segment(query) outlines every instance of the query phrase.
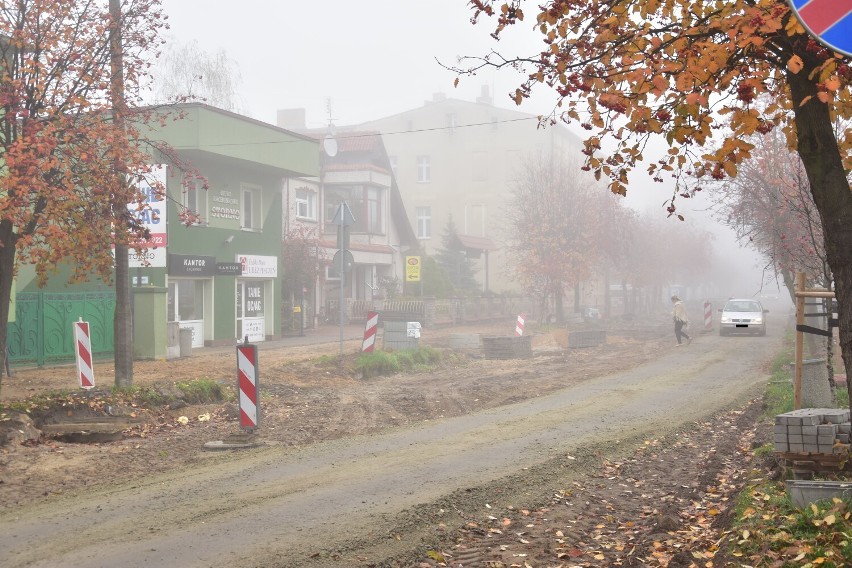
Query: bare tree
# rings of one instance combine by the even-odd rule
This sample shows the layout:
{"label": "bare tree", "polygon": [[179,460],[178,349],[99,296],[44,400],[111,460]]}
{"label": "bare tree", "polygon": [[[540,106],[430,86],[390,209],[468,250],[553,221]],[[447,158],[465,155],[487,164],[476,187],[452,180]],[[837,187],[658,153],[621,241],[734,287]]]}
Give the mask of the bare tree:
{"label": "bare tree", "polygon": [[202,102],[226,110],[237,112],[243,112],[238,90],[242,80],[237,63],[229,58],[223,49],[213,55],[203,50],[196,41],[185,43],[173,41],[167,43],[157,66],[153,72],[152,86],[154,94],[155,102]]}
{"label": "bare tree", "polygon": [[593,212],[603,192],[594,192],[591,176],[581,175],[580,165],[564,157],[538,156],[527,160],[520,165],[520,172],[512,189],[507,214],[509,225],[508,249],[514,260],[517,275],[527,290],[539,297],[544,313],[549,301],[554,303],[557,321],[561,321],[563,295],[566,288],[573,287],[591,274],[598,252],[598,233]]}

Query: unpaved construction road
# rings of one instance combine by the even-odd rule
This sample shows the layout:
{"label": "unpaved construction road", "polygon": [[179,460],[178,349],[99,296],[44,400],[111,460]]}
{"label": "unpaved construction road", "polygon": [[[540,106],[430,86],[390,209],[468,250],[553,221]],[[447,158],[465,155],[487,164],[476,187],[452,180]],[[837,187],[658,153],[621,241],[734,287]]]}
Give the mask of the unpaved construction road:
{"label": "unpaved construction road", "polygon": [[[483,506],[483,495],[495,495],[504,505],[547,490],[548,484],[581,478],[605,456],[612,456],[651,437],[660,437],[754,398],[766,384],[766,363],[781,347],[781,332],[770,329],[769,337],[735,337],[701,336],[692,345],[665,349],[643,364],[621,372],[618,359],[610,361],[611,373],[576,381],[542,396],[527,393],[516,402],[415,423],[364,435],[341,437],[297,448],[270,441],[259,448],[237,452],[211,452],[191,466],[131,480],[116,486],[102,485],[0,510],[0,567],[45,567],[254,566],[261,567],[377,566],[404,565],[405,552],[436,539],[435,522],[447,530],[465,523],[460,511]],[[551,378],[571,375],[573,369],[546,355],[528,361]]]}

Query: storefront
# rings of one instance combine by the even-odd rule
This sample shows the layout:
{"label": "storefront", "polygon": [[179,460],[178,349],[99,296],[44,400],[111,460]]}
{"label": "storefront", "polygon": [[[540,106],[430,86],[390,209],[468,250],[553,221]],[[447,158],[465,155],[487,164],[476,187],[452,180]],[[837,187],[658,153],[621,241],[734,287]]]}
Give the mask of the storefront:
{"label": "storefront", "polygon": [[204,314],[212,314],[212,280],[216,270],[216,257],[209,256],[168,254],[168,322],[179,322],[180,329],[192,329],[193,347],[204,347],[205,337],[210,334],[210,317]]}
{"label": "storefront", "polygon": [[242,255],[237,255],[236,261],[241,265],[241,274],[236,284],[236,325],[237,337],[243,339],[247,336],[250,342],[262,341],[268,336],[275,335],[273,311],[273,284],[278,272],[278,258],[274,256]]}

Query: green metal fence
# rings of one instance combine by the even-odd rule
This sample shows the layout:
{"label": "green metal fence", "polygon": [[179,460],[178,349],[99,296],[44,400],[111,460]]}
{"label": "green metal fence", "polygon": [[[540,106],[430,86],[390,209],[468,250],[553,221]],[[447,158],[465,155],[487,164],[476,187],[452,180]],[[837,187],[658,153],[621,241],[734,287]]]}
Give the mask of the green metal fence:
{"label": "green metal fence", "polygon": [[80,318],[90,323],[90,330],[92,349],[95,356],[112,354],[114,349],[114,332],[113,321],[115,306],[115,292],[51,293],[21,293],[16,295],[16,322],[9,323],[7,340],[10,362],[15,363],[27,362],[42,365],[48,363],[73,360],[75,355],[73,337],[72,323]]}

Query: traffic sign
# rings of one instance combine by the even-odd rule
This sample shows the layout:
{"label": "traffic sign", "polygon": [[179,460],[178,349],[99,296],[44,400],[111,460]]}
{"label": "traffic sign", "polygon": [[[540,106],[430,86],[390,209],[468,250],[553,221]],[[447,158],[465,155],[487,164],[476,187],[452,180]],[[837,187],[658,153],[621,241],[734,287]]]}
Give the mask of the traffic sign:
{"label": "traffic sign", "polygon": [[405,275],[405,282],[419,282],[421,279],[421,260],[419,256],[406,256]]}
{"label": "traffic sign", "polygon": [[76,361],[78,380],[80,388],[88,390],[95,386],[94,379],[92,359],[92,352],[90,336],[89,323],[84,321],[80,318],[78,322],[73,322],[73,333],[76,346]]}
{"label": "traffic sign", "polygon": [[257,346],[245,343],[237,346],[237,374],[239,418],[240,426],[250,432],[258,427],[260,417],[259,398]]}
{"label": "traffic sign", "polygon": [[[349,250],[339,250],[333,255],[332,265],[338,274],[350,272],[354,263],[354,258],[352,254]],[[341,268],[341,262],[343,262],[343,266]]]}
{"label": "traffic sign", "polygon": [[805,28],[818,40],[835,51],[852,57],[852,0],[788,0],[792,10]]}
{"label": "traffic sign", "polygon": [[331,224],[338,225],[350,226],[355,224],[355,219],[347,203],[343,201],[338,208],[332,221]]}

